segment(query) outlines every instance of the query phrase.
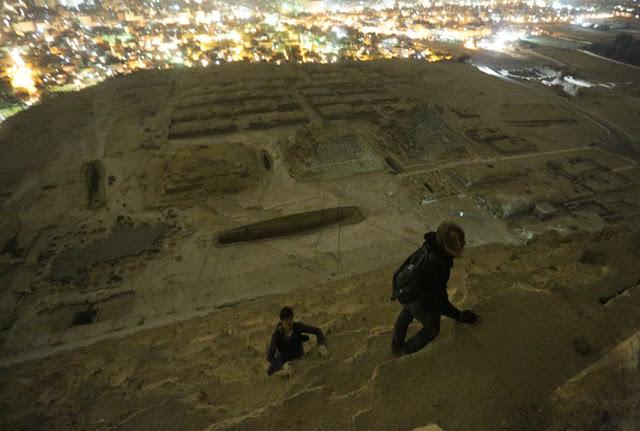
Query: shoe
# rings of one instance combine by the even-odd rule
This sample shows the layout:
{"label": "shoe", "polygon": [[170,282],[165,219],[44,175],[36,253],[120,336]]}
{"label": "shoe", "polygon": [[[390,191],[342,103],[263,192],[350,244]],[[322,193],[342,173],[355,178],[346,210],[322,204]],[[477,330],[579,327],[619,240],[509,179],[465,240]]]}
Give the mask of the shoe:
{"label": "shoe", "polygon": [[282,378],[289,378],[291,377],[293,373],[293,368],[288,364],[290,363],[285,363],[282,369],[274,373],[278,376]]}

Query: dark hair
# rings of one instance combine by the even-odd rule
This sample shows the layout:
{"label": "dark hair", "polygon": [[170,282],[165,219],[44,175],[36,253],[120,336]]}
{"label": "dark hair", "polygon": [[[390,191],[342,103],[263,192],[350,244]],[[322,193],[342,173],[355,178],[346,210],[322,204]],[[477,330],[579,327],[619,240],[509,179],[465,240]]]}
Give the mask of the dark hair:
{"label": "dark hair", "polygon": [[293,309],[291,307],[285,306],[280,310],[279,317],[281,321],[290,318],[292,318],[294,315]]}
{"label": "dark hair", "polygon": [[464,230],[457,224],[446,220],[445,222],[441,223],[437,230],[437,236],[439,243],[453,251],[457,252],[462,250],[466,244]]}

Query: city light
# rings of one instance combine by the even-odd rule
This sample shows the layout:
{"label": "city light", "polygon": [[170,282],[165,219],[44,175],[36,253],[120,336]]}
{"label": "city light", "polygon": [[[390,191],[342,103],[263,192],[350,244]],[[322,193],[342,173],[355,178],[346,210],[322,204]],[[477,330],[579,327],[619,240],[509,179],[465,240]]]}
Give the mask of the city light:
{"label": "city light", "polygon": [[[639,8],[620,5],[603,8],[566,4],[564,0],[525,0],[517,2],[484,0],[398,2],[394,0],[374,0],[365,6],[361,3],[330,2],[323,0],[276,0],[252,7],[215,0],[197,0],[181,2],[158,0],[131,0],[126,8],[112,0],[93,2],[73,1],[62,6],[55,0],[37,0],[49,6],[45,15],[21,0],[6,0],[3,5],[2,38],[0,44],[7,53],[0,75],[15,91],[14,99],[23,102],[37,100],[40,91],[46,89],[49,93],[87,87],[115,75],[127,74],[142,69],[163,69],[173,67],[203,67],[236,61],[284,63],[333,63],[339,61],[366,61],[378,59],[407,58],[419,61],[447,61],[454,58],[446,46],[477,50],[508,51],[517,49],[519,40],[526,36],[540,34],[539,24],[554,23],[592,26],[616,16],[637,19]],[[435,44],[446,48],[434,49]]]}
{"label": "city light", "polygon": [[478,48],[474,40],[473,39],[469,39],[464,43],[464,47],[468,49],[474,50],[478,49]]}
{"label": "city light", "polygon": [[515,42],[527,35],[523,32],[507,31],[500,31],[489,38],[481,40],[478,46],[481,48],[494,51],[502,51],[506,49],[510,46]]}
{"label": "city light", "polygon": [[12,87],[19,91],[26,91],[29,95],[33,95],[37,92],[36,85],[31,68],[28,67],[22,58],[20,51],[16,48],[11,51],[11,58],[13,62],[13,66],[8,69],[8,73]]}

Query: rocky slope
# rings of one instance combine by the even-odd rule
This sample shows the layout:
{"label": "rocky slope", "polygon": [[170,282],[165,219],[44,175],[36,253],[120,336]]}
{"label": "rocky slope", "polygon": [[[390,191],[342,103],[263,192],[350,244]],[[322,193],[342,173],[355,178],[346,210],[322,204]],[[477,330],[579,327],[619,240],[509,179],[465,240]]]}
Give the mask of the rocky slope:
{"label": "rocky slope", "polygon": [[[470,249],[455,265],[450,287],[453,303],[475,309],[482,317],[478,326],[465,326],[444,319],[441,335],[422,352],[397,358],[390,354],[390,333],[399,305],[389,301],[390,268],[323,285],[310,285],[289,293],[273,295],[223,308],[211,314],[118,338],[0,370],[0,426],[4,429],[87,429],[278,430],[287,428],[310,430],[406,430],[436,422],[445,430],[634,429],[622,426],[637,420],[638,392],[626,392],[614,365],[606,360],[612,347],[640,330],[640,287],[638,283],[640,236],[622,229],[608,229],[600,233],[575,233],[566,237],[550,232],[524,246],[489,245]],[[304,358],[294,363],[291,378],[267,377],[264,351],[281,304],[293,305],[298,319],[324,328],[331,357],[322,362],[312,341]],[[575,383],[565,383],[589,367],[601,370]],[[612,400],[625,401],[625,408],[611,409]],[[632,373],[637,384],[637,358]]]}

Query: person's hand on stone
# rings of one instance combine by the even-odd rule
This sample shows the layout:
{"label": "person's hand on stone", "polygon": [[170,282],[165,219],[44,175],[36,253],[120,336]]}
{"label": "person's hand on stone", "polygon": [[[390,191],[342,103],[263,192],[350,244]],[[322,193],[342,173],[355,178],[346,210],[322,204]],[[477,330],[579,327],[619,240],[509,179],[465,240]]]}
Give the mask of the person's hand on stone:
{"label": "person's hand on stone", "polygon": [[329,353],[325,345],[320,345],[318,349],[319,355],[323,358],[321,359],[326,359],[329,357]]}
{"label": "person's hand on stone", "polygon": [[282,369],[276,372],[278,376],[287,378],[291,377],[293,373],[293,369],[289,363],[285,363],[282,368]]}
{"label": "person's hand on stone", "polygon": [[459,321],[463,323],[469,324],[473,324],[477,323],[478,319],[478,315],[472,311],[470,310],[463,310],[461,314]]}

